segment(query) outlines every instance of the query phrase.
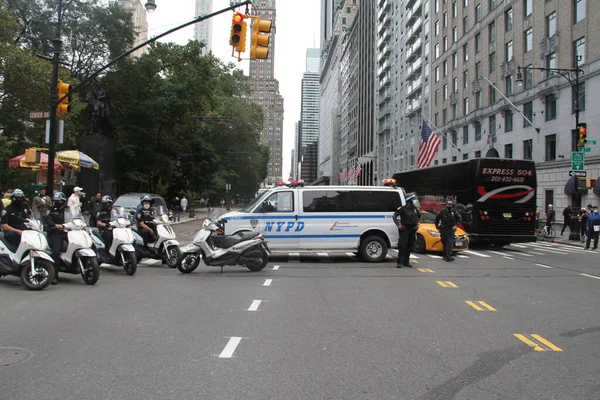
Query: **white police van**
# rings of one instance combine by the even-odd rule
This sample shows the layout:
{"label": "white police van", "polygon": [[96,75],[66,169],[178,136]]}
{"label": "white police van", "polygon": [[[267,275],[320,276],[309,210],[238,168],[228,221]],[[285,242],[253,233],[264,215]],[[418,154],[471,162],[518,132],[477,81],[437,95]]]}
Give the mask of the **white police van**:
{"label": "white police van", "polygon": [[381,186],[306,186],[296,187],[284,186],[271,189],[264,193],[243,210],[224,214],[219,217],[226,220],[225,233],[232,234],[242,230],[253,230],[262,233],[272,250],[336,250],[357,251],[363,260],[369,262],[379,262],[384,260],[390,247],[397,247],[398,231],[391,217],[397,208],[405,204],[405,193],[402,188]]}

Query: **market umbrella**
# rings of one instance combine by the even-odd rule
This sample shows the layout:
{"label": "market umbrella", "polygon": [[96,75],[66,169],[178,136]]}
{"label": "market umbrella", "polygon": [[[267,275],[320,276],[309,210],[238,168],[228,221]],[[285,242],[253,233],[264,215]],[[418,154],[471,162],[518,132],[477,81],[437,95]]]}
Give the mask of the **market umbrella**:
{"label": "market umbrella", "polygon": [[77,169],[81,167],[86,168],[92,168],[98,170],[100,165],[90,157],[84,153],[77,150],[67,150],[65,151],[60,151],[56,153],[56,159],[59,163],[68,165],[71,168]]}
{"label": "market umbrella", "polygon": [[[48,154],[41,152],[40,155],[40,164],[30,163],[25,162],[25,153],[18,156],[11,158],[8,163],[10,167],[19,168],[28,168],[32,169],[41,167],[43,169],[47,169],[48,165]],[[54,162],[54,169],[57,170],[62,167],[56,159]]]}

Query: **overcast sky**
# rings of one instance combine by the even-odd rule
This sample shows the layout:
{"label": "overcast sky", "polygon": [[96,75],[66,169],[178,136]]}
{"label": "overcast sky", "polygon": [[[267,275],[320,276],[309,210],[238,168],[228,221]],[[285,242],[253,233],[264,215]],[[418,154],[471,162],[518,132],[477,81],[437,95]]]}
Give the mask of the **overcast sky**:
{"label": "overcast sky", "polygon": [[[291,165],[291,151],[293,147],[295,124],[300,119],[301,85],[302,74],[306,71],[306,48],[319,48],[320,0],[293,1],[289,0],[277,0],[277,18],[276,22],[277,30],[275,45],[275,78],[279,81],[281,94],[284,100],[283,178],[287,180]],[[148,14],[149,38],[176,26],[191,20],[195,17],[195,0],[156,0],[157,8],[153,14]],[[231,55],[231,48],[228,43],[231,24],[231,10],[213,18],[213,52],[222,60],[238,62]],[[165,42],[173,42],[183,45],[193,38],[194,28],[190,25],[159,40]],[[230,6],[229,0],[213,0],[213,12]],[[248,72],[247,61],[241,61],[239,67]]]}

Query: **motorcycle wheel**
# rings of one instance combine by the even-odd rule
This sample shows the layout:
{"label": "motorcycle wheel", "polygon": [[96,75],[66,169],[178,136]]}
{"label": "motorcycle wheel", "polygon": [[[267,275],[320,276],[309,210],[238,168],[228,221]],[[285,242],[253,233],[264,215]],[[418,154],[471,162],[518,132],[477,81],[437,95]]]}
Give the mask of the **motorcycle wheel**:
{"label": "motorcycle wheel", "polygon": [[181,273],[185,274],[193,272],[198,266],[200,262],[200,255],[196,254],[187,254],[181,258],[181,262],[176,266]]}
{"label": "motorcycle wheel", "polygon": [[84,270],[81,275],[85,283],[89,285],[94,285],[98,281],[100,272],[99,267],[98,259],[95,257],[85,257],[82,261]]}
{"label": "motorcycle wheel", "polygon": [[48,261],[39,259],[35,259],[34,264],[34,270],[36,271],[36,275],[31,275],[31,268],[28,266],[22,267],[20,276],[21,282],[28,290],[40,291],[49,286],[55,274],[54,266]]}
{"label": "motorcycle wheel", "polygon": [[265,268],[268,262],[268,256],[267,252],[263,249],[261,247],[261,257],[262,261],[260,265],[256,266],[247,266],[248,269],[253,272],[257,272],[260,271]]}
{"label": "motorcycle wheel", "polygon": [[124,268],[126,275],[130,276],[134,275],[137,269],[137,263],[138,261],[135,253],[129,252],[123,255],[126,261],[125,260]]}
{"label": "motorcycle wheel", "polygon": [[173,269],[177,267],[180,262],[181,254],[181,249],[177,246],[171,246],[163,250],[163,258],[164,262],[169,268]]}

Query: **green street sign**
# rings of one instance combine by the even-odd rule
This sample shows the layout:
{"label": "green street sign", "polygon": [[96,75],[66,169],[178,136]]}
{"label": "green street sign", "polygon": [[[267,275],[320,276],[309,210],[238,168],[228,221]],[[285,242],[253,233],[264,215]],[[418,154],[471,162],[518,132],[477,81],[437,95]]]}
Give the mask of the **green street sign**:
{"label": "green street sign", "polygon": [[580,171],[584,170],[584,152],[572,152],[572,170],[576,171]]}
{"label": "green street sign", "polygon": [[588,140],[587,143],[592,145],[596,145],[597,144],[596,140]]}
{"label": "green street sign", "polygon": [[585,152],[589,152],[592,150],[590,149],[592,148],[587,147],[583,148],[583,151]]}

